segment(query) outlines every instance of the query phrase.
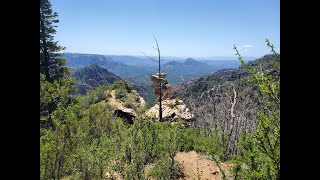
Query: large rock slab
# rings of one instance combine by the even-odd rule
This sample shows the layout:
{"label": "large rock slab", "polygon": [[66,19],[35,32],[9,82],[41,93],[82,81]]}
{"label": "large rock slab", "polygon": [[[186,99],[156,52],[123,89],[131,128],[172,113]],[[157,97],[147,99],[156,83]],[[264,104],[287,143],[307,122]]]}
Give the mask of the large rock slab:
{"label": "large rock slab", "polygon": [[[183,124],[190,126],[192,121],[194,121],[194,115],[191,113],[182,100],[174,99],[167,99],[162,101],[162,111],[163,109],[162,116],[162,121],[180,122]],[[159,103],[156,104],[156,105],[152,107],[145,113],[146,117],[153,119],[156,121],[159,121]]]}

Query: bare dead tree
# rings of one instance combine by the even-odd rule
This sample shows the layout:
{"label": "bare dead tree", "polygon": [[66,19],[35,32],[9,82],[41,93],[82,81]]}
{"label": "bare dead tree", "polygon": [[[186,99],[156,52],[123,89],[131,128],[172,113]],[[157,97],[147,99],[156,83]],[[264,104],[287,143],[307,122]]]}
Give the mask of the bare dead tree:
{"label": "bare dead tree", "polygon": [[255,94],[256,90],[252,89],[253,88],[241,89],[243,87],[237,83],[229,82],[225,82],[222,84],[218,84],[202,93],[201,96],[193,94],[192,92],[186,96],[181,97],[194,115],[196,120],[193,124],[193,126],[202,130],[208,135],[215,134],[220,142],[222,147],[226,149],[223,156],[224,160],[230,159],[233,154],[238,154],[237,145],[241,132],[248,132],[253,130],[257,127],[256,114],[255,114],[260,108],[259,103],[255,98],[260,94]]}
{"label": "bare dead tree", "polygon": [[235,123],[238,124],[236,121],[236,117],[234,111],[236,103],[237,97],[237,93],[233,86],[233,94],[234,92],[233,101],[231,96],[229,96],[231,105],[230,112],[230,129],[228,137],[229,143],[229,147],[230,147],[228,152],[226,156],[227,159],[231,157],[232,153],[233,155],[236,149],[234,146],[235,146],[235,144],[234,140],[232,136],[237,136],[232,132],[234,132],[235,124]]}
{"label": "bare dead tree", "polygon": [[158,99],[159,105],[159,120],[161,123],[162,119],[162,111],[163,113],[162,106],[162,86],[165,84],[162,84],[161,79],[161,60],[160,49],[156,38],[154,35],[155,43],[156,41],[157,48],[152,47],[156,50],[157,50],[158,54],[158,60],[155,59],[151,57],[140,51],[142,53],[147,57],[152,60],[158,63],[158,70],[159,86],[159,95]]}

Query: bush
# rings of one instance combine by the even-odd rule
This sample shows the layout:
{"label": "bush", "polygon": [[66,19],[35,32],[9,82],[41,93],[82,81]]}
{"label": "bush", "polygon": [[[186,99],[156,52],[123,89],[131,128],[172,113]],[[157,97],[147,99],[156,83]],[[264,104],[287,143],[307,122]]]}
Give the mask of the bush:
{"label": "bush", "polygon": [[200,130],[198,129],[192,128],[188,128],[180,131],[180,143],[179,145],[180,149],[178,150],[183,151],[190,151],[195,150],[196,142],[200,141],[199,140]]}
{"label": "bush", "polygon": [[156,179],[176,179],[181,176],[182,168],[180,164],[176,162],[172,162],[170,158],[162,158],[156,162],[156,164],[150,171],[150,176],[151,176]]}
{"label": "bush", "polygon": [[235,156],[236,167],[233,170],[235,177],[246,179],[280,179],[280,98],[280,55],[274,51],[274,48],[267,38],[266,43],[271,49],[273,56],[266,56],[272,61],[271,65],[275,73],[273,75],[269,75],[263,71],[262,65],[259,70],[251,67],[241,57],[236,47],[234,47],[241,62],[250,75],[250,80],[254,85],[258,86],[264,102],[265,109],[258,113],[259,122],[256,130],[242,135],[239,145],[239,149],[241,156]]}

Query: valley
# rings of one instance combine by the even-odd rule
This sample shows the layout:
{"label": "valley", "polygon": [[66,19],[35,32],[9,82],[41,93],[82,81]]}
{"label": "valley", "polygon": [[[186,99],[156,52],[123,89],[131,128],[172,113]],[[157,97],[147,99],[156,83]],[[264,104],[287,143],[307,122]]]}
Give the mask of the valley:
{"label": "valley", "polygon": [[[76,77],[79,73],[79,69],[87,67],[91,65],[96,65],[107,70],[114,75],[126,80],[134,85],[138,91],[145,99],[149,107],[155,104],[156,100],[152,92],[150,76],[157,71],[157,67],[156,63],[146,57],[104,55],[69,53],[65,53],[65,57],[67,61],[67,66],[77,72]],[[211,74],[219,70],[227,68],[236,68],[241,64],[236,60],[206,60],[200,61],[190,58],[181,61],[182,58],[176,58],[179,60],[171,60],[172,57],[164,57],[162,68],[164,72],[168,74],[168,81],[174,86],[199,78],[199,77]],[[79,82],[83,83],[77,86],[81,89],[82,95],[85,91],[83,89],[91,88],[81,81]],[[103,82],[99,82],[98,84],[103,84]]]}

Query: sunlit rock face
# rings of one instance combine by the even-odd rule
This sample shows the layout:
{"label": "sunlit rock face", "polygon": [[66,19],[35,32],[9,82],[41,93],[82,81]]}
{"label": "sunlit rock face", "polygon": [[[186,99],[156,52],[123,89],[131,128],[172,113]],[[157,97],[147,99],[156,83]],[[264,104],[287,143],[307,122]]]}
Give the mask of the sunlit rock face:
{"label": "sunlit rock face", "polygon": [[154,90],[154,94],[158,99],[160,95],[160,88],[159,84],[161,83],[161,96],[163,100],[167,99],[171,97],[171,85],[169,84],[168,83],[166,79],[165,79],[167,75],[166,73],[160,73],[160,77],[159,74],[159,73],[156,74],[151,76],[151,79],[153,83]]}
{"label": "sunlit rock face", "polygon": [[[190,126],[192,121],[194,120],[194,115],[190,113],[189,109],[187,108],[185,104],[182,100],[174,99],[167,99],[162,101],[162,111],[163,109],[162,116],[162,121],[180,122],[183,124]],[[159,120],[159,103],[156,104],[156,105],[152,107],[146,112],[146,116],[157,121]]]}
{"label": "sunlit rock face", "polygon": [[[194,119],[194,115],[190,113],[188,108],[186,106],[182,100],[175,99],[171,99],[172,92],[172,88],[171,86],[165,78],[166,78],[167,74],[165,73],[158,73],[156,74],[151,76],[151,79],[153,83],[154,91],[155,96],[159,98],[161,96],[162,98],[162,121],[181,122],[185,125],[190,125],[191,123]],[[159,121],[159,101],[157,104],[152,107],[147,111],[145,115],[149,118],[156,120],[154,121]],[[161,82],[161,94],[160,93],[160,89],[159,85]]]}

